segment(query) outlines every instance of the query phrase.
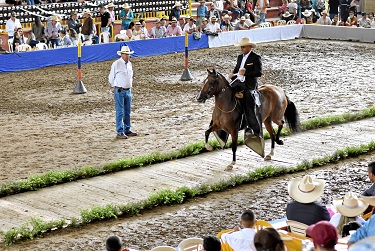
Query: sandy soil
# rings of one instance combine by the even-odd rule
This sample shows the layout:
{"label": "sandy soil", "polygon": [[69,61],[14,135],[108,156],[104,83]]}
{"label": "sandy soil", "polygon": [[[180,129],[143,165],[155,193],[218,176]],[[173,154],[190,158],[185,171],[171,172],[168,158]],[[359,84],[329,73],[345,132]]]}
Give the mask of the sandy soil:
{"label": "sandy soil", "polygon": [[[183,71],[183,53],[132,59],[135,75],[133,97],[132,130],[139,132],[140,136],[124,140],[115,140],[114,105],[107,78],[112,61],[83,65],[83,81],[89,93],[82,95],[71,94],[76,82],[76,66],[49,67],[44,69],[19,73],[1,74],[0,116],[0,184],[51,170],[69,170],[87,165],[98,166],[120,159],[157,151],[168,152],[175,150],[189,142],[203,140],[204,132],[208,125],[212,108],[212,100],[203,104],[196,103],[195,98],[206,75],[206,68],[214,67],[225,74],[229,74],[235,63],[238,48],[230,47],[189,52],[190,70],[195,80],[184,82],[178,81]],[[264,74],[260,82],[282,86],[297,106],[302,120],[324,115],[358,111],[375,105],[373,99],[375,91],[372,85],[375,68],[370,62],[375,62],[374,44],[327,41],[298,40],[292,41],[262,44],[255,50],[263,56]]]}
{"label": "sandy soil", "polygon": [[182,205],[157,208],[151,212],[130,218],[125,218],[92,224],[83,228],[58,231],[38,239],[14,245],[5,250],[13,251],[20,250],[47,250],[51,251],[66,250],[81,250],[90,251],[105,250],[104,242],[107,237],[114,234],[120,236],[128,247],[140,250],[149,250],[154,247],[161,245],[177,246],[180,241],[189,237],[202,237],[209,234],[214,235],[223,229],[231,228],[238,224],[240,213],[247,208],[255,211],[257,219],[271,220],[285,217],[286,204],[290,199],[287,193],[287,182],[294,177],[301,177],[307,173],[326,180],[326,187],[320,202],[330,205],[333,198],[342,197],[350,186],[351,191],[360,192],[370,185],[367,175],[367,163],[375,159],[375,153],[335,165],[331,165],[306,172],[302,172],[291,175],[284,175],[279,177],[258,182],[254,184],[246,185],[224,192],[211,194],[203,198],[198,198]]}

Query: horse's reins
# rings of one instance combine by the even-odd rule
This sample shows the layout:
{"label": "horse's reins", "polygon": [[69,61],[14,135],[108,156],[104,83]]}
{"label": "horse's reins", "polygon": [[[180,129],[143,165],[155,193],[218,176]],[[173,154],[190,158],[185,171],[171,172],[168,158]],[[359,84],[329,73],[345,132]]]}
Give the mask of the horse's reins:
{"label": "horse's reins", "polygon": [[[215,107],[217,107],[220,111],[225,113],[229,113],[233,112],[236,108],[238,103],[237,99],[235,99],[235,104],[233,108],[234,109],[232,109],[228,111],[223,110],[218,106],[216,104],[215,102]],[[216,94],[219,95],[221,93],[225,92],[230,86],[231,82],[229,85],[222,88],[220,93]],[[220,76],[216,75],[216,79],[214,83],[219,82],[219,77]],[[208,93],[207,94],[208,96],[209,94],[212,90],[213,89],[213,85],[211,85]],[[216,96],[215,94],[214,96]]]}

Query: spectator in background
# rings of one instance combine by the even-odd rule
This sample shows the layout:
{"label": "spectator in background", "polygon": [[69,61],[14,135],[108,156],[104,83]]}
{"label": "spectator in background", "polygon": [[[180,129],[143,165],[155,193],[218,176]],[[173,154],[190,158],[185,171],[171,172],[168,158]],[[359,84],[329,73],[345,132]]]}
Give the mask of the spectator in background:
{"label": "spectator in background", "polygon": [[141,24],[141,29],[142,33],[141,35],[143,39],[151,37],[150,36],[148,30],[146,26],[146,23],[144,19],[140,19],[139,21]]}
{"label": "spectator in background", "polygon": [[281,20],[282,18],[282,16],[287,10],[288,1],[286,0],[282,0],[282,6],[279,7],[279,11],[278,15],[280,18]]}
{"label": "spectator in background", "polygon": [[298,3],[297,5],[296,0],[291,0],[291,1],[287,6],[288,12],[293,15],[295,21],[296,19],[297,21],[298,15],[297,16],[298,11]]}
{"label": "spectator in background", "polygon": [[210,9],[207,13],[206,18],[209,19],[213,16],[214,16],[218,19],[220,19],[220,13],[216,8],[214,3],[211,3],[210,8]]}
{"label": "spectator in background", "polygon": [[143,32],[141,29],[142,26],[140,22],[138,22],[140,21],[136,22],[134,28],[132,32],[132,38],[133,40],[137,40],[140,39]]}
{"label": "spectator in background", "polygon": [[203,238],[203,250],[206,251],[221,251],[221,243],[220,239],[219,239],[215,236],[207,236]]}
{"label": "spectator in background", "polygon": [[205,4],[205,0],[199,0],[199,4],[197,8],[197,25],[200,25],[201,23],[202,18],[207,17],[208,11],[208,9],[206,5]]}
{"label": "spectator in background", "polygon": [[212,35],[216,35],[222,31],[220,27],[220,25],[221,24],[217,23],[217,18],[215,17],[211,17],[211,22],[208,23],[206,27],[206,33]]}
{"label": "spectator in background", "polygon": [[317,0],[316,3],[316,8],[317,12],[321,14],[326,8],[325,3],[326,5],[326,0]]}
{"label": "spectator in background", "polygon": [[257,6],[260,10],[260,18],[261,22],[266,22],[265,17],[266,17],[267,9],[268,5],[269,7],[269,0],[258,0],[257,2]]}
{"label": "spectator in background", "polygon": [[367,28],[371,28],[371,21],[368,17],[367,19],[367,14],[363,12],[361,14],[361,17],[362,15],[361,19],[358,20],[358,26],[360,27]]}
{"label": "spectator in background", "polygon": [[338,15],[334,15],[333,19],[332,20],[331,25],[339,26],[340,25],[340,21],[339,20]]}
{"label": "spectator in background", "polygon": [[340,12],[341,23],[342,22],[346,23],[345,22],[347,21],[349,14],[349,7],[351,0],[339,0]]}
{"label": "spectator in background", "polygon": [[294,20],[294,15],[293,15],[287,11],[283,14],[282,15],[282,20],[284,20],[286,21],[287,24],[289,22],[287,21]]}
{"label": "spectator in background", "polygon": [[35,5],[35,4],[34,0],[26,0],[27,4],[30,5]]}
{"label": "spectator in background", "polygon": [[14,52],[18,51],[18,47],[21,43],[20,42],[20,35],[17,31],[15,32],[14,33],[13,41],[12,43],[13,51],[16,51]]}
{"label": "spectator in background", "polygon": [[4,54],[9,52],[2,47],[3,40],[0,36],[0,54]]}
{"label": "spectator in background", "polygon": [[20,44],[25,44],[26,42],[26,41],[25,37],[23,33],[23,29],[22,28],[18,28],[17,31],[20,36],[19,41],[20,39]]}
{"label": "spectator in background", "polygon": [[188,25],[189,19],[190,21],[190,16],[186,16],[183,20],[183,22],[181,25],[180,24],[182,31],[187,23]]}
{"label": "spectator in background", "polygon": [[312,2],[309,0],[300,0],[300,6],[302,14],[305,10],[311,10],[312,8]]}
{"label": "spectator in background", "polygon": [[69,36],[75,46],[76,45],[78,44],[78,35],[74,29],[69,29]]}
{"label": "spectator in background", "polygon": [[256,26],[256,25],[251,19],[251,17],[249,13],[247,13],[243,16],[245,17],[245,22],[249,28],[249,29],[254,26]]}
{"label": "spectator in background", "polygon": [[203,18],[202,20],[202,24],[199,26],[198,27],[198,31],[202,33],[205,33],[206,31],[207,26],[208,22],[207,18]]}
{"label": "spectator in background", "polygon": [[235,30],[248,30],[250,27],[246,24],[246,20],[245,16],[242,16],[240,19],[239,23],[238,21],[237,24],[235,26]]}
{"label": "spectator in background", "polygon": [[[251,21],[254,22],[255,22],[255,16],[253,11],[254,9],[253,0],[247,0],[245,7],[245,14],[249,14],[250,16]],[[284,0],[286,1],[288,0]]]}
{"label": "spectator in background", "polygon": [[16,6],[17,5],[21,5],[22,3],[22,1],[20,0],[5,0],[5,3],[11,5]]}
{"label": "spectator in background", "polygon": [[336,229],[332,224],[327,221],[321,221],[311,226],[309,226],[306,230],[306,234],[312,238],[313,239],[314,249],[316,251],[334,251],[335,249],[335,245],[337,244],[338,240],[338,234]]}
{"label": "spectator in background", "polygon": [[19,19],[16,18],[16,13],[12,11],[10,19],[7,20],[6,25],[6,30],[8,34],[8,39],[12,39],[14,37],[14,33],[18,30],[17,29],[22,27],[20,22]]}
{"label": "spectator in background", "polygon": [[256,220],[254,213],[250,210],[245,210],[242,214],[239,226],[235,226],[232,231],[225,233],[221,234],[221,239],[224,243],[228,243],[231,248],[235,251],[249,251],[256,250],[254,244],[254,237],[256,233],[254,227]]}
{"label": "spectator in background", "polygon": [[197,31],[197,27],[195,23],[195,20],[192,18],[190,18],[188,24],[186,24],[183,30],[183,33],[191,34],[196,31]]}
{"label": "spectator in background", "polygon": [[345,26],[350,26],[357,27],[358,21],[356,16],[355,16],[353,11],[350,11],[349,14],[349,16],[346,21]]}
{"label": "spectator in background", "polygon": [[47,24],[45,29],[44,32],[47,39],[48,43],[50,43],[52,47],[59,46],[59,32],[61,28],[61,25],[58,17],[54,15],[54,16],[51,17],[51,20],[47,21]]}
{"label": "spectator in background", "polygon": [[232,17],[227,14],[223,17],[223,20],[221,24],[220,25],[220,29],[223,31],[232,31],[234,30],[234,26],[232,22],[231,23],[231,19]]}
{"label": "spectator in background", "polygon": [[165,27],[169,26],[167,24],[167,19],[164,17],[160,19],[160,25]]}
{"label": "spectator in background", "polygon": [[133,34],[133,30],[135,29],[135,24],[134,22],[130,22],[127,30],[126,31],[126,35],[127,35],[129,39],[131,39]]}
{"label": "spectator in background", "polygon": [[84,35],[84,39],[85,41],[90,40],[91,42],[93,35],[94,31],[93,30],[95,25],[93,20],[91,16],[91,13],[88,9],[84,10],[84,14],[85,20],[84,18],[84,23],[81,29],[81,33]]}
{"label": "spectator in background", "polygon": [[260,230],[255,234],[254,239],[254,245],[256,249],[256,250],[279,251],[285,251],[285,248],[284,243],[276,229],[272,228],[265,228]]}
{"label": "spectator in background", "polygon": [[99,8],[99,15],[101,22],[101,32],[108,32],[108,34],[110,30],[111,18],[110,13],[107,11],[103,5],[102,4]]}
{"label": "spectator in background", "polygon": [[238,4],[238,0],[230,0],[229,6],[228,10],[232,12],[233,14],[234,12],[234,19],[236,20],[242,16],[243,14],[242,10],[240,9]]}
{"label": "spectator in background", "polygon": [[122,30],[127,30],[129,25],[133,20],[134,18],[134,14],[132,10],[131,11],[131,6],[127,3],[126,3],[121,7],[123,7],[123,11],[122,9],[119,15],[119,19],[123,20],[122,21],[121,31]]}
{"label": "spectator in background", "polygon": [[171,22],[171,25],[168,26],[166,31],[166,35],[169,36],[178,36],[182,35],[182,31],[180,26],[177,25],[177,19],[175,18],[173,18]]}
{"label": "spectator in background", "polygon": [[154,38],[161,38],[166,37],[166,28],[165,26],[161,26],[160,19],[156,19],[154,23],[154,27],[152,27],[151,32],[151,37]]}
{"label": "spectator in background", "polygon": [[361,226],[365,221],[361,216],[368,206],[368,204],[362,200],[358,198],[356,194],[348,191],[343,199],[333,199],[333,205],[337,211],[332,217],[330,221],[337,229],[340,235],[342,233],[343,227],[346,224],[350,222],[355,221]]}
{"label": "spectator in background", "polygon": [[317,24],[324,25],[331,25],[332,22],[331,21],[329,17],[328,18],[328,13],[325,9],[321,14],[321,17],[318,19]]}
{"label": "spectator in background", "polygon": [[349,10],[353,11],[355,16],[357,17],[358,14],[361,13],[361,5],[360,0],[352,0],[350,4]]}
{"label": "spectator in background", "polygon": [[313,23],[313,19],[311,18],[313,18],[312,13],[312,11],[307,10],[309,9],[304,9],[306,10],[301,14],[303,15],[305,20],[306,20],[306,24],[311,24]]}
{"label": "spectator in background", "polygon": [[328,5],[330,17],[331,20],[333,20],[335,15],[338,16],[339,6],[339,0],[328,0]]}
{"label": "spectator in background", "polygon": [[70,18],[67,21],[67,22],[69,29],[74,29],[78,35],[79,32],[80,34],[80,28],[82,25],[78,19],[77,17],[77,13],[76,11],[72,11],[71,14]]}
{"label": "spectator in background", "polygon": [[350,247],[352,244],[357,242],[363,239],[368,237],[375,236],[375,215],[373,215],[369,220],[365,222],[364,226],[358,229],[357,230],[355,233],[350,236],[348,243],[348,247]]}
{"label": "spectator in background", "polygon": [[116,15],[114,11],[114,7],[113,3],[109,3],[107,6],[108,10],[108,12],[110,15],[110,22],[111,26],[110,27],[110,31],[109,31],[112,36],[112,28],[114,27],[114,23],[116,18]]}
{"label": "spectator in background", "polygon": [[67,34],[66,30],[62,29],[60,31],[60,45],[65,46],[72,46],[73,44],[72,40],[70,39],[69,34]]}
{"label": "spectator in background", "polygon": [[179,23],[180,18],[181,8],[182,4],[181,3],[177,1],[172,8],[171,12],[169,16],[169,21],[172,21],[174,17]]}
{"label": "spectator in background", "polygon": [[317,179],[309,175],[305,175],[303,178],[295,178],[291,180],[288,184],[288,192],[293,201],[288,203],[286,210],[286,215],[288,220],[292,220],[297,221],[303,223],[307,225],[311,225],[323,220],[330,221],[330,215],[326,207],[317,202],[318,198],[324,193],[324,189],[325,181],[321,179]]}
{"label": "spectator in background", "polygon": [[214,3],[215,7],[216,10],[219,11],[220,15],[221,16],[224,9],[224,5],[222,0],[212,0],[212,3]]}

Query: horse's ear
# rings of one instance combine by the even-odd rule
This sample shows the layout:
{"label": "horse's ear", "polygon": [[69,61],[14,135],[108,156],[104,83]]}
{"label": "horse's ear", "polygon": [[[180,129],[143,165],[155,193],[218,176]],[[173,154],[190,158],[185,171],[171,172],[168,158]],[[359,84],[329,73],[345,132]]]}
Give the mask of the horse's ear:
{"label": "horse's ear", "polygon": [[210,75],[211,74],[213,73],[209,70],[211,69],[207,69],[207,71]]}
{"label": "horse's ear", "polygon": [[212,72],[212,73],[216,75],[216,71],[213,67]]}

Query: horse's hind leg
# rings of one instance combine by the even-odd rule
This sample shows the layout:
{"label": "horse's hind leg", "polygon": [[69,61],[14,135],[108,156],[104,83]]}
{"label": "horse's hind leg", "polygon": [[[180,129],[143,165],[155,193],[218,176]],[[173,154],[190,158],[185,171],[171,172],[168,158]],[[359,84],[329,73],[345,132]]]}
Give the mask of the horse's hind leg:
{"label": "horse's hind leg", "polygon": [[270,117],[268,117],[264,122],[264,124],[266,128],[267,131],[269,132],[271,141],[271,150],[269,154],[265,156],[264,160],[271,160],[271,158],[274,154],[275,142],[275,133],[272,126],[272,122]]}
{"label": "horse's hind leg", "polygon": [[228,165],[225,170],[232,170],[234,166],[236,163],[236,155],[238,139],[238,130],[231,132],[232,144],[232,160],[231,164]]}
{"label": "horse's hind leg", "polygon": [[280,136],[283,126],[284,122],[282,119],[280,124],[279,122],[278,125],[278,130],[276,135],[275,140],[278,145],[283,145],[283,143],[284,145],[283,140],[280,140]]}
{"label": "horse's hind leg", "polygon": [[208,151],[213,151],[213,147],[208,143],[209,136],[212,131],[212,122],[211,120],[210,126],[208,130],[206,130],[205,135],[205,147],[207,150]]}

